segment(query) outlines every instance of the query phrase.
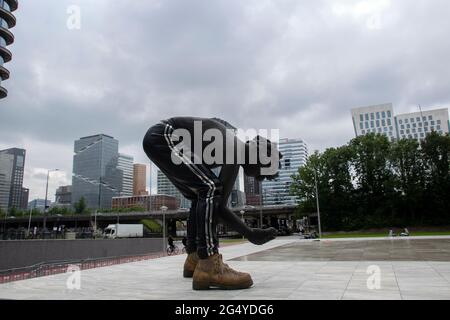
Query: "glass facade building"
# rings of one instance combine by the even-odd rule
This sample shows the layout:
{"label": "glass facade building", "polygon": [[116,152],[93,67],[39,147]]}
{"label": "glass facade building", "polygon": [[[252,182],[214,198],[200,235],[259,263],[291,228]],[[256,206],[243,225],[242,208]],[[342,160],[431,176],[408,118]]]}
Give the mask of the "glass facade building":
{"label": "glass facade building", "polygon": [[121,172],[122,177],[121,180],[121,190],[120,195],[123,196],[132,196],[133,194],[133,161],[134,161],[133,157],[125,154],[119,154],[118,161],[118,168]]}
{"label": "glass facade building", "polygon": [[12,59],[12,53],[6,48],[14,42],[14,36],[9,29],[13,28],[16,24],[16,19],[12,13],[17,10],[18,4],[18,0],[0,0],[0,99],[5,98],[8,92],[2,85],[2,81],[6,80],[10,77],[10,73],[3,65],[8,62]]}
{"label": "glass facade building", "polygon": [[24,209],[23,206],[24,190],[23,185],[24,169],[26,152],[24,149],[13,148],[0,151],[0,207],[3,211],[11,208]]}
{"label": "glass facade building", "polygon": [[157,172],[157,194],[160,195],[166,195],[175,197],[179,202],[180,208],[189,209],[191,205],[191,201],[185,198],[181,193],[172,183],[166,176],[164,173],[159,170]]}
{"label": "glass facade building", "polygon": [[101,208],[110,209],[112,198],[120,195],[122,191],[122,171],[118,167],[119,152],[118,151],[118,141],[112,137],[102,134],[91,136],[81,138],[75,142],[74,147],[72,187],[72,204],[74,204],[84,197],[88,208],[96,209]]}
{"label": "glass facade building", "polygon": [[287,139],[279,139],[278,147],[283,156],[281,160],[281,167],[279,171],[279,177],[273,180],[263,180],[262,185],[263,205],[288,205],[297,203],[297,197],[290,195],[290,186],[292,182],[292,175],[296,174],[301,166],[305,165],[308,157],[307,145],[302,139]]}

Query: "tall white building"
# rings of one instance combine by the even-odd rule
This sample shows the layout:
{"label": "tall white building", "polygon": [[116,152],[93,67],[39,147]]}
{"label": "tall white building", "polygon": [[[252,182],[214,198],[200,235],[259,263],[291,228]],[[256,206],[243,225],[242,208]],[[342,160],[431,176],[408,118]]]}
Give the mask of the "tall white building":
{"label": "tall white building", "polygon": [[264,180],[262,184],[263,205],[293,204],[297,204],[297,197],[290,195],[290,186],[292,182],[292,175],[296,174],[301,166],[305,165],[308,157],[307,145],[303,140],[299,139],[280,139],[278,146],[279,151],[282,153],[283,157],[281,160],[281,166],[278,179],[272,180]]}
{"label": "tall white building", "polygon": [[450,133],[450,128],[448,108],[430,110],[394,115],[392,104],[383,104],[371,106],[355,108],[351,110],[353,123],[356,136],[364,135],[370,133],[374,133],[386,135],[390,141],[407,138],[420,140],[426,137],[427,133],[435,131],[441,134]]}
{"label": "tall white building", "polygon": [[121,178],[122,184],[122,186],[120,194],[122,196],[132,196],[133,194],[133,170],[134,172],[133,165],[133,157],[125,154],[119,153],[118,160],[117,168],[121,171],[122,179]]}
{"label": "tall white building", "polygon": [[441,134],[449,133],[450,129],[449,120],[448,109],[437,109],[433,110],[418,112],[402,114],[396,116],[397,130],[398,136],[400,139],[407,138],[419,140],[425,138],[426,134],[435,131]]}
{"label": "tall white building", "polygon": [[397,138],[397,134],[395,125],[395,121],[392,104],[380,104],[382,105],[377,105],[365,107],[355,108],[351,110],[353,123],[356,136],[359,136],[371,133],[382,134],[388,137],[392,142]]}

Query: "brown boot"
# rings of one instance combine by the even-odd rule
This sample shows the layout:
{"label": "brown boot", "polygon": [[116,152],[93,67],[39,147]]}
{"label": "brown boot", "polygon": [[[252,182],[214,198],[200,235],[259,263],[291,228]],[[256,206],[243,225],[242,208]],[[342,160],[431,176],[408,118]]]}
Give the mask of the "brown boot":
{"label": "brown boot", "polygon": [[250,274],[236,271],[232,269],[222,261],[222,255],[218,254],[214,254],[206,259],[200,259],[195,270],[193,277],[193,290],[206,290],[212,287],[231,290],[234,289],[245,289],[250,287],[253,283]]}
{"label": "brown boot", "polygon": [[199,260],[198,254],[195,252],[188,254],[188,255],[185,261],[184,266],[183,273],[183,277],[188,278],[192,278],[196,267]]}

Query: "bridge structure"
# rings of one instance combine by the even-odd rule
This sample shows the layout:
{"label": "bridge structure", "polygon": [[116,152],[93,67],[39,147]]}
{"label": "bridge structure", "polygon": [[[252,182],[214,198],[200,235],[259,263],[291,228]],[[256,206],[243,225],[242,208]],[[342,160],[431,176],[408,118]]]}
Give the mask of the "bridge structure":
{"label": "bridge structure", "polygon": [[[33,228],[34,226],[41,227],[46,219],[46,226],[50,229],[56,226],[64,225],[69,228],[73,228],[90,227],[95,219],[98,227],[104,227],[109,224],[122,223],[138,223],[145,219],[151,219],[161,221],[163,220],[163,215],[165,215],[166,224],[173,224],[177,221],[186,221],[190,211],[186,209],[177,209],[179,210],[127,212],[101,212],[88,214],[62,215],[35,216],[9,217],[0,222],[5,228],[28,228],[29,224]],[[259,221],[262,217],[264,222],[272,219],[278,219],[291,220],[294,214],[296,207],[295,205],[272,205],[270,206],[246,206],[231,208],[234,213],[245,220]]]}

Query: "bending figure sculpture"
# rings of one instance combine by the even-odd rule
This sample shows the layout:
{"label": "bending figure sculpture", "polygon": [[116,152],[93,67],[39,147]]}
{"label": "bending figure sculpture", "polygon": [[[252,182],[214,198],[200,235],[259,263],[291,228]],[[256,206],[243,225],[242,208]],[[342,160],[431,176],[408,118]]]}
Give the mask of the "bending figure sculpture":
{"label": "bending figure sculpture", "polygon": [[[249,227],[226,206],[241,166],[248,176],[254,177],[260,181],[264,179],[274,179],[278,174],[280,154],[275,144],[259,136],[250,141],[242,142],[236,135],[234,128],[224,120],[214,118],[174,117],[160,122],[149,129],[144,137],[143,144],[144,151],[151,160],[192,204],[190,210],[187,227],[187,256],[183,271],[183,277],[193,277],[193,290],[203,290],[215,287],[223,289],[243,289],[252,286],[253,282],[249,274],[233,270],[223,261],[218,249],[219,243],[216,227],[219,218],[254,244],[261,245],[275,238],[277,232],[274,228],[262,229]],[[211,170],[218,167],[221,167],[219,177]],[[262,155],[264,151],[268,157],[264,160]],[[215,160],[208,159],[208,155]]]}

